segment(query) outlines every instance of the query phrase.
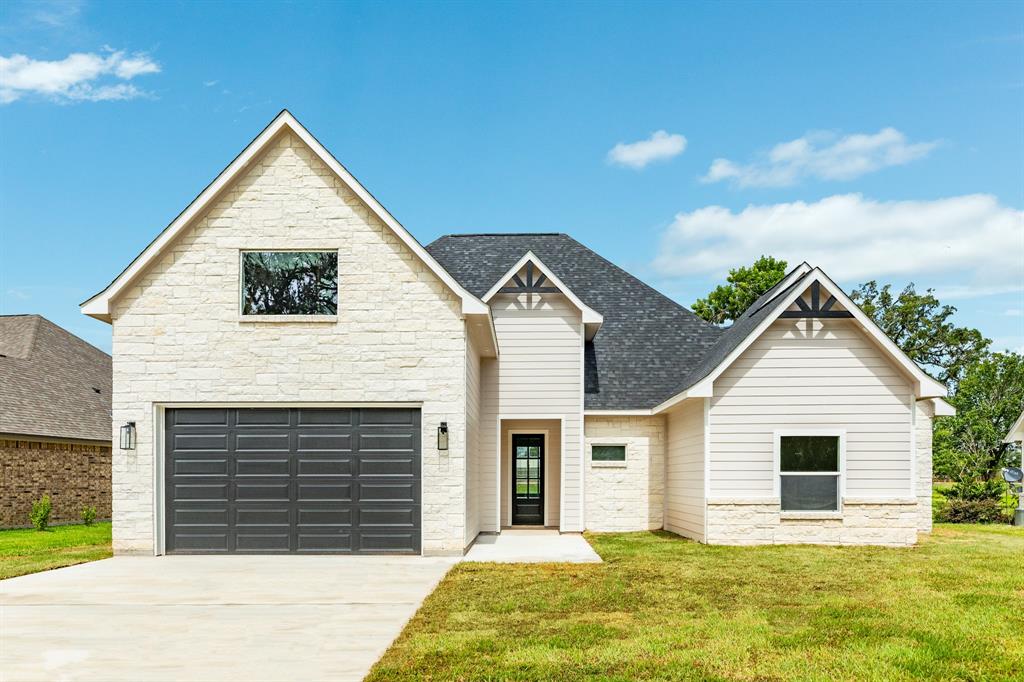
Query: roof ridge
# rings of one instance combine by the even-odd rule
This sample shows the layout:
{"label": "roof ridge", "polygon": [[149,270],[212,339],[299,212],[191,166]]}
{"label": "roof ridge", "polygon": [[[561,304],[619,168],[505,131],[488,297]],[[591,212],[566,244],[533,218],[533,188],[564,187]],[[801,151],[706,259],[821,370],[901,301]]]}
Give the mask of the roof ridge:
{"label": "roof ridge", "polygon": [[569,237],[568,233],[560,232],[482,232],[478,233],[450,233],[439,236],[435,241],[445,238],[482,237],[496,237],[519,236],[564,236]]}
{"label": "roof ridge", "polygon": [[721,328],[701,318],[691,310],[655,288],[643,280],[608,259],[570,235],[566,234],[567,238],[596,256],[599,259],[637,282],[643,287],[666,300],[678,308],[693,316],[697,321],[711,329],[721,332]]}

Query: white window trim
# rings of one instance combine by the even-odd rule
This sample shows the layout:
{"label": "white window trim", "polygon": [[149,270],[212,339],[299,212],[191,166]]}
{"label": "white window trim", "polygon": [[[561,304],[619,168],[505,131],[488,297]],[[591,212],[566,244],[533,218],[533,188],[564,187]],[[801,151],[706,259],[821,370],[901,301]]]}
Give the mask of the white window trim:
{"label": "white window trim", "polygon": [[282,248],[273,247],[269,248],[251,248],[239,249],[238,258],[238,321],[243,322],[337,322],[338,318],[337,311],[333,314],[244,314],[244,254],[251,253],[334,253],[337,259],[338,269],[336,310],[340,306],[341,296],[341,259],[340,248],[294,248],[288,247]]}
{"label": "white window trim", "polygon": [[[779,500],[780,512],[788,516],[793,515],[820,516],[824,514],[841,514],[846,493],[846,428],[795,428],[777,430],[773,431],[773,497]],[[804,475],[826,475],[833,474],[838,476],[838,489],[837,510],[824,512],[811,510],[781,510],[781,438],[790,436],[823,436],[838,437],[839,441],[838,466],[838,471],[832,472],[796,472],[786,473],[787,476]]]}
{"label": "white window trim", "polygon": [[[590,455],[590,464],[591,468],[626,468],[630,459],[629,450],[629,444],[618,439],[612,439],[599,437],[589,439]],[[618,446],[623,448],[624,452],[624,459],[621,461],[595,461],[593,458],[593,446]]]}

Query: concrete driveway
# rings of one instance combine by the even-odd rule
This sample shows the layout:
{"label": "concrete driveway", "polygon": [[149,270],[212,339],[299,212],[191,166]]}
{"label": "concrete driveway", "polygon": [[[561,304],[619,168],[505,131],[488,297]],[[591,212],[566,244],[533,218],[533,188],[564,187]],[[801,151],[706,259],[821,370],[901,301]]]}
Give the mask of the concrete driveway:
{"label": "concrete driveway", "polygon": [[409,557],[247,556],[171,556],[167,557],[121,557],[0,581],[0,680],[108,680],[358,680],[364,676],[456,559]]}

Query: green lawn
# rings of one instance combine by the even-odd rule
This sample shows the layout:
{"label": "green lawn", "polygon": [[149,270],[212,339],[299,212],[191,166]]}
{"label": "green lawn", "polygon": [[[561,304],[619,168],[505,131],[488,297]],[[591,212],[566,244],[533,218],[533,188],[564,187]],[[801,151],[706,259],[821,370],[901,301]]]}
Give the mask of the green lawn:
{"label": "green lawn", "polygon": [[816,546],[708,547],[661,532],[587,536],[606,562],[598,565],[528,565],[462,564],[454,567],[370,674],[369,680],[486,680],[663,679],[777,680],[1021,679],[1020,654],[1024,644],[1024,530],[1003,526],[940,526],[914,549],[836,548]]}
{"label": "green lawn", "polygon": [[30,529],[0,530],[0,579],[111,557],[111,524],[107,522],[90,526],[78,525],[55,526],[45,531]]}

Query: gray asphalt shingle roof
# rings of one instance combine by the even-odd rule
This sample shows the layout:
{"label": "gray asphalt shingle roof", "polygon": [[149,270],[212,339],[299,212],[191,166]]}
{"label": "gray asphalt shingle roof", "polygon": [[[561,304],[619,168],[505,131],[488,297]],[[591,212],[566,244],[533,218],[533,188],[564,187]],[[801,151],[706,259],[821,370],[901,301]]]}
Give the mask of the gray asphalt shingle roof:
{"label": "gray asphalt shingle roof", "polygon": [[0,433],[111,442],[112,436],[111,411],[112,365],[110,356],[39,315],[0,316]]}
{"label": "gray asphalt shingle roof", "polygon": [[427,250],[459,283],[480,298],[530,250],[582,301],[603,316],[604,322],[599,332],[585,347],[585,410],[619,410],[651,408],[676,393],[681,379],[691,374],[723,334],[722,330],[704,320],[565,234],[534,233],[530,234],[472,234],[443,236],[427,246]]}

